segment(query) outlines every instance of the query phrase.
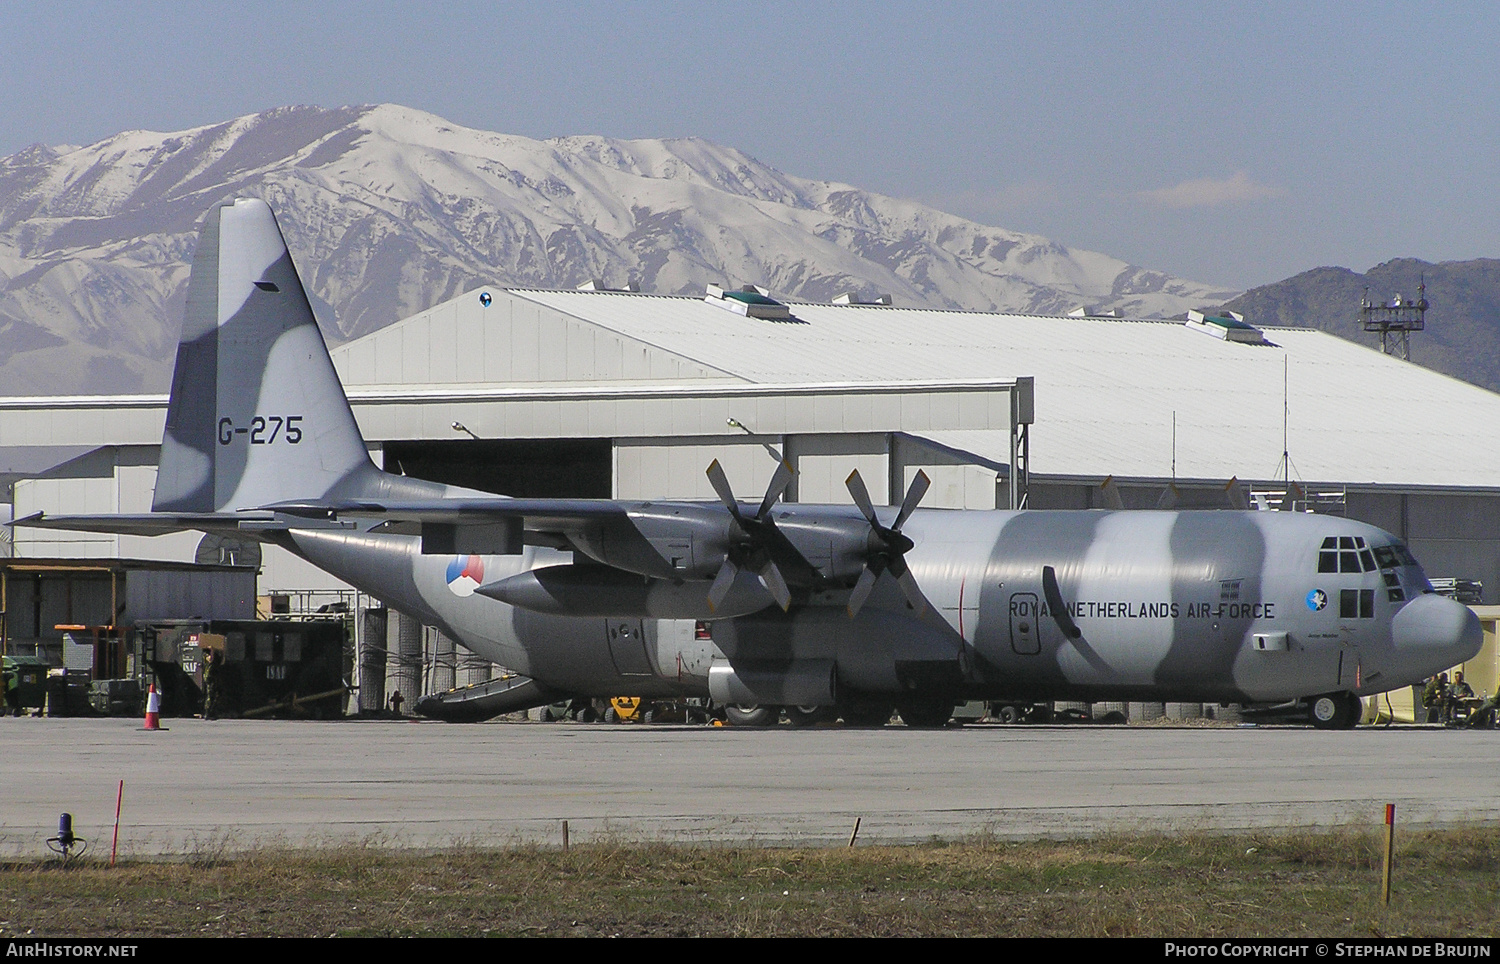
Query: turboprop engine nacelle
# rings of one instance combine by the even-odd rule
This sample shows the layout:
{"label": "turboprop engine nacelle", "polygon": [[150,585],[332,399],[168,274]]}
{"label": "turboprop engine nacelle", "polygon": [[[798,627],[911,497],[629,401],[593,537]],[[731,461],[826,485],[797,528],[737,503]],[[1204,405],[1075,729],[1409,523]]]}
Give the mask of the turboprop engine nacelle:
{"label": "turboprop engine nacelle", "polygon": [[518,607],[542,613],[577,616],[622,616],[668,619],[701,619],[726,618],[754,613],[772,604],[774,599],[753,573],[740,572],[726,597],[716,607],[709,604],[706,581],[677,582],[652,578],[601,566],[561,565],[534,569],[476,588],[476,593]]}
{"label": "turboprop engine nacelle", "polygon": [[624,516],[612,522],[586,527],[570,534],[570,543],[587,557],[604,566],[649,577],[676,580],[711,579],[722,565],[734,538],[732,523],[722,514],[700,505],[644,503],[630,508]]}

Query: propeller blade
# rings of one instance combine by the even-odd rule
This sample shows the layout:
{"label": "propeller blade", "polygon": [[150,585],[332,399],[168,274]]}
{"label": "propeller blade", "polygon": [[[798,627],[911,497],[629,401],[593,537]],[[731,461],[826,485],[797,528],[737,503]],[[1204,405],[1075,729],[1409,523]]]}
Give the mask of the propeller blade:
{"label": "propeller blade", "polygon": [[790,592],[779,570],[773,562],[769,562],[757,572],[762,582],[778,604],[784,611],[788,610],[791,599]]}
{"label": "propeller blade", "polygon": [[904,523],[909,517],[930,487],[930,480],[924,471],[919,470],[909,487],[896,520],[891,529],[900,531]]}
{"label": "propeller blade", "polygon": [[874,511],[874,507],[862,478],[856,468],[846,479],[846,485],[859,509],[872,526],[878,526],[878,521]]}
{"label": "propeller blade", "polygon": [[769,485],[762,503],[757,513],[757,518],[765,518],[769,513],[776,502],[782,497],[793,478],[795,473],[789,463],[784,460],[780,463]]}
{"label": "propeller blade", "polygon": [[716,610],[720,606],[732,587],[738,575],[739,570],[733,561],[726,558],[709,589],[708,600],[711,609]]}
{"label": "propeller blade", "polygon": [[911,540],[899,531],[915,510],[930,487],[931,481],[925,472],[919,470],[908,489],[893,526],[888,528],[880,524],[867,489],[856,469],[846,478],[846,486],[872,529],[871,548],[865,567],[851,593],[847,609],[851,618],[859,612],[875,587],[880,571],[888,569],[897,580],[911,608],[921,614],[928,604],[904,561],[904,554],[913,547]]}
{"label": "propeller blade", "polygon": [[926,601],[909,569],[902,564],[902,570],[897,576],[897,580],[908,602],[916,614],[920,615],[925,610]]}
{"label": "propeller blade", "polygon": [[848,603],[848,613],[851,618],[857,615],[872,591],[879,577],[871,569],[866,568],[861,574],[857,583],[851,593]]}
{"label": "propeller blade", "polygon": [[741,513],[737,502],[724,470],[718,460],[714,459],[706,470],[706,474],[715,491],[737,521],[741,518]]}

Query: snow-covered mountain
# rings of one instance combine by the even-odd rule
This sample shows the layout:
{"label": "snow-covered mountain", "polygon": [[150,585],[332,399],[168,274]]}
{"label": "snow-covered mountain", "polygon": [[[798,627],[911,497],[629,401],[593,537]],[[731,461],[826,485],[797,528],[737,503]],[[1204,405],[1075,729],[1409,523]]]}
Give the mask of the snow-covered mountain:
{"label": "snow-covered mountain", "polygon": [[178,133],[126,132],[82,148],[34,146],[0,161],[0,395],[166,389],[198,221],[211,204],[234,195],[262,196],[273,205],[330,342],[360,336],[479,284],[571,287],[593,278],[662,293],[701,293],[706,282],[756,283],[790,299],[827,300],[844,291],[892,294],[896,304],[1051,313],[1086,305],[1155,317],[1222,302],[1237,293],[1186,281],[1042,238],[981,225],[916,203],[780,173],[737,150],[697,139],[625,141],[591,135],[539,140],[466,129],[414,109],[385,105],[327,109],[291,106]]}

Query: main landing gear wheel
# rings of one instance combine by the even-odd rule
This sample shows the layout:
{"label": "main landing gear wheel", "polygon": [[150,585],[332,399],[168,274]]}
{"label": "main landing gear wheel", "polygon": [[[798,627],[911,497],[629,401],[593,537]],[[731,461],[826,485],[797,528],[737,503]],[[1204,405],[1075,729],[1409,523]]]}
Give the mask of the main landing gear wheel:
{"label": "main landing gear wheel", "polygon": [[817,706],[785,706],[784,711],[790,725],[794,727],[806,727],[814,725],[825,718],[822,708]]}
{"label": "main landing gear wheel", "polygon": [[1353,693],[1344,692],[1319,696],[1312,699],[1309,709],[1309,719],[1315,728],[1331,730],[1353,728],[1359,720],[1362,703]]}
{"label": "main landing gear wheel", "polygon": [[747,705],[730,705],[725,708],[726,719],[731,725],[743,727],[767,727],[776,725],[779,718],[779,707],[775,706]]}

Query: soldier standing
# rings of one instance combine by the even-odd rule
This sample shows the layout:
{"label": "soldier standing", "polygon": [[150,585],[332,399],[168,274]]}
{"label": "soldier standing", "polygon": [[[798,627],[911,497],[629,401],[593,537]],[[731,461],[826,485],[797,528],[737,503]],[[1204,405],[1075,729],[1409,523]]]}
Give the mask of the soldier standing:
{"label": "soldier standing", "polygon": [[8,667],[3,670],[3,692],[6,715],[20,716],[19,693],[19,671]]}
{"label": "soldier standing", "polygon": [[210,649],[206,651],[204,676],[205,694],[203,708],[203,719],[208,720],[218,719],[218,704],[220,696],[220,654],[218,650]]}

